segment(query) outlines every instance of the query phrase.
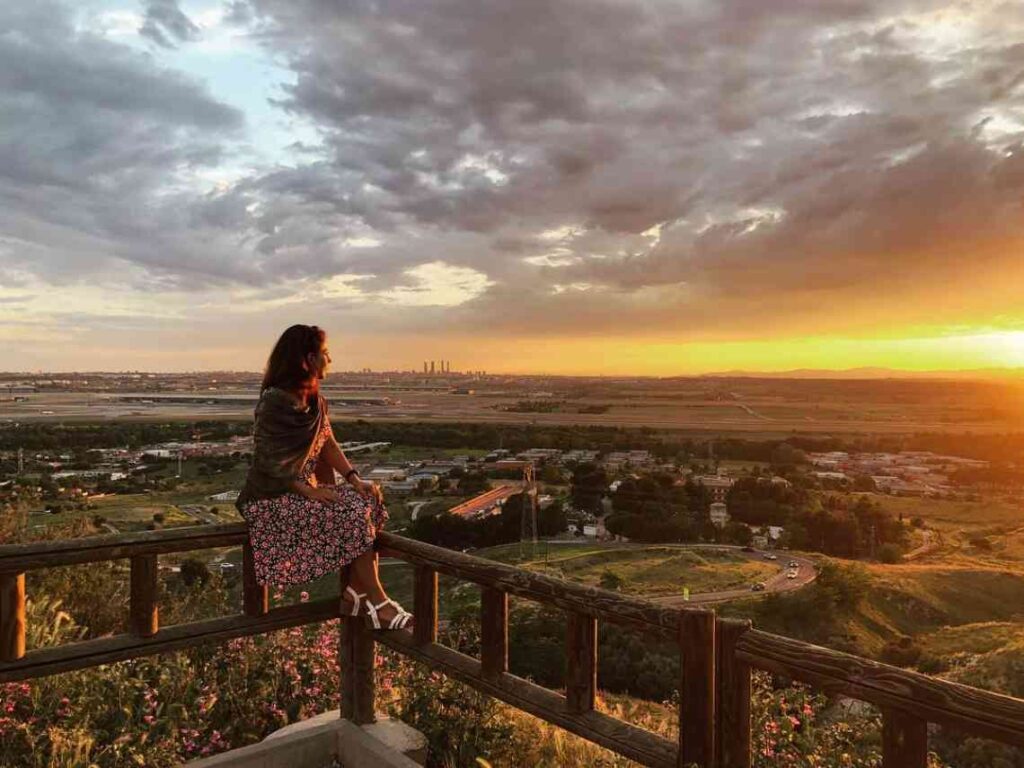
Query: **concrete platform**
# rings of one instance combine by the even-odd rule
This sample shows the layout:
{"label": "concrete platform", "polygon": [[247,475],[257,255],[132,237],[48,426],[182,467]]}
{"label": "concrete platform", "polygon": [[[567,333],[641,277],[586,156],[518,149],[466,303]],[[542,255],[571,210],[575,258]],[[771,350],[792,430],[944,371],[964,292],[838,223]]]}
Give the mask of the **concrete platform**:
{"label": "concrete platform", "polygon": [[266,737],[262,742],[184,764],[186,768],[327,768],[336,758],[344,768],[416,768],[426,763],[426,737],[404,723],[382,716],[374,724],[359,726],[341,718],[336,710],[284,727]]}

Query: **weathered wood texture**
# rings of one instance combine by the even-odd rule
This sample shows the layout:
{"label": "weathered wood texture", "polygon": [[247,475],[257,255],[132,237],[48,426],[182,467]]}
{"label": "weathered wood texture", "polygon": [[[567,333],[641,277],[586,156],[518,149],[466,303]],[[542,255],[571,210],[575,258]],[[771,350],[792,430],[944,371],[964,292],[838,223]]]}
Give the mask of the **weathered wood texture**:
{"label": "weathered wood texture", "polygon": [[413,631],[414,637],[419,644],[436,642],[438,630],[438,573],[428,566],[416,565],[414,573],[414,620]]}
{"label": "weathered wood texture", "polygon": [[505,674],[493,680],[483,676],[479,661],[444,646],[435,644],[419,646],[408,632],[381,632],[376,635],[378,642],[461,681],[480,691],[618,753],[644,765],[671,768],[676,767],[676,746],[672,741],[625,722],[595,711],[577,714],[568,711],[565,697],[511,674]]}
{"label": "weathered wood texture", "polygon": [[906,713],[886,708],[883,712],[883,727],[882,731],[883,749],[883,768],[927,768],[928,754],[927,722]]}
{"label": "weathered wood texture", "polygon": [[803,642],[777,636],[757,630],[750,630],[737,641],[737,657],[752,666],[807,683],[828,694],[843,695],[880,706],[913,713],[923,720],[950,726],[977,736],[981,736],[1024,747],[1024,700],[998,694],[905,670]]}
{"label": "weathered wood texture", "polygon": [[343,618],[340,623],[341,695],[341,716],[359,725],[369,724],[375,722],[375,643],[373,631],[367,627],[364,616]]}
{"label": "weathered wood texture", "polygon": [[572,713],[583,713],[594,709],[597,684],[597,621],[592,617],[571,613],[567,616],[566,679],[566,695],[568,711]]}
{"label": "weathered wood texture", "polygon": [[716,617],[712,611],[692,611],[682,614],[679,638],[682,661],[681,665],[679,746],[678,765],[682,768],[694,764],[702,768],[710,768],[714,765],[715,733],[715,685]]}
{"label": "weathered wood texture", "polygon": [[247,538],[243,545],[243,555],[242,559],[243,573],[243,610],[246,616],[255,617],[265,615],[269,609],[269,590],[267,585],[262,585],[258,582],[255,568],[254,555],[251,544]]}
{"label": "weathered wood texture", "polygon": [[25,655],[26,618],[25,613],[25,573],[0,573],[0,661],[8,662],[20,659]]}
{"label": "weathered wood texture", "polygon": [[489,679],[496,678],[508,672],[508,597],[506,593],[484,586],[481,591],[481,662],[482,674]]}
{"label": "weathered wood texture", "polygon": [[20,572],[50,567],[127,558],[136,555],[186,551],[242,544],[247,538],[247,527],[243,522],[218,525],[177,527],[163,530],[87,537],[79,539],[40,542],[28,544],[0,546],[0,572]]}
{"label": "weathered wood texture", "polygon": [[453,576],[559,608],[648,632],[656,632],[663,636],[677,638],[681,613],[686,613],[685,609],[667,608],[639,598],[623,596],[614,592],[569,582],[509,565],[449,550],[382,531],[377,538],[380,544],[394,551],[404,559],[415,564],[429,566],[444,574]]}
{"label": "weathered wood texture", "polygon": [[255,635],[301,625],[321,622],[338,616],[338,600],[332,598],[277,608],[258,618],[239,615],[165,627],[156,635],[150,638],[141,638],[126,634],[66,644],[61,646],[30,651],[17,661],[0,663],[0,683],[33,678],[191,647],[210,642],[221,642],[232,638]]}
{"label": "weathered wood texture", "polygon": [[159,588],[157,560],[157,555],[135,555],[130,560],[130,588],[129,631],[139,637],[151,637],[159,630],[158,609],[158,592]]}
{"label": "weathered wood texture", "polygon": [[719,768],[750,768],[752,759],[751,746],[751,670],[749,665],[737,659],[735,655],[736,642],[750,629],[750,621],[719,619],[716,628],[718,681],[717,685],[716,756]]}

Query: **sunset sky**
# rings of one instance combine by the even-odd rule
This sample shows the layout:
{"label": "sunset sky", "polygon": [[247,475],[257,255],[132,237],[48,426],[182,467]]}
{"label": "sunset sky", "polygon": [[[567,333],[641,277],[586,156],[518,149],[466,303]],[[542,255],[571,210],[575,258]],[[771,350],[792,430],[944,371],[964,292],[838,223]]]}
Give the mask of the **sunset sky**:
{"label": "sunset sky", "polygon": [[431,359],[450,359],[454,369],[527,372],[671,375],[714,371],[877,366],[915,370],[1024,367],[1024,2],[881,0],[148,0],[0,1],[0,370],[257,370],[279,332],[295,321],[327,327],[336,368],[412,369]]}

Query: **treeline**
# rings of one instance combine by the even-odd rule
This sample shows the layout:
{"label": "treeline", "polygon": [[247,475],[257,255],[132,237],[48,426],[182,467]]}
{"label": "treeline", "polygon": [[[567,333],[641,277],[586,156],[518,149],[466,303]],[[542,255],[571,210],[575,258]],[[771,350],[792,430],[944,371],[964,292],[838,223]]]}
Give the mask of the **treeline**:
{"label": "treeline", "polygon": [[19,448],[35,451],[67,451],[123,447],[134,449],[153,443],[192,440],[195,434],[201,434],[203,440],[210,441],[225,440],[233,436],[252,434],[252,425],[244,422],[208,421],[165,423],[120,422],[101,424],[63,424],[29,423],[17,424],[0,428],[0,450],[15,450]]}
{"label": "treeline", "polygon": [[873,554],[888,559],[896,559],[907,544],[908,536],[907,527],[878,504],[863,496],[852,497],[835,495],[813,496],[800,486],[773,483],[757,478],[741,478],[735,482],[726,498],[731,521],[754,526],[782,526],[785,530],[785,544],[791,548],[818,552],[841,557],[856,558]]}
{"label": "treeline", "polygon": [[[1004,463],[1024,461],[1024,433],[998,435],[960,434],[933,434],[833,437],[791,436],[783,440],[752,440],[734,437],[709,439],[686,437],[682,431],[590,425],[537,425],[521,424],[371,422],[363,420],[344,421],[344,408],[337,406],[333,409],[335,436],[340,440],[383,441],[418,447],[492,449],[500,446],[515,452],[533,447],[596,450],[604,452],[632,449],[649,450],[660,459],[681,461],[702,460],[712,452],[719,459],[791,463],[783,460],[786,455],[797,461],[802,451],[877,451],[926,450]],[[16,424],[0,428],[0,451],[21,448],[28,450],[138,446],[150,443],[190,439],[195,432],[202,432],[203,439],[222,440],[235,435],[251,435],[251,421],[192,421],[159,423],[132,422],[70,425],[46,423]]]}

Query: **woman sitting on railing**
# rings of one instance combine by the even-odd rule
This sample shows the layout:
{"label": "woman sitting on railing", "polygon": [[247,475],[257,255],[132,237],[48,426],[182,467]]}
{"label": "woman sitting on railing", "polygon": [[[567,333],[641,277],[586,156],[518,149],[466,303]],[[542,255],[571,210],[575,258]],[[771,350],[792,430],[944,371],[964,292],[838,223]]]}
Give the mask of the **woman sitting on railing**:
{"label": "woman sitting on railing", "polygon": [[[350,616],[359,615],[363,609],[375,629],[406,629],[412,626],[412,616],[386,595],[380,582],[374,545],[376,536],[388,519],[381,489],[374,483],[361,479],[334,439],[328,416],[328,405],[318,388],[331,361],[324,331],[315,326],[293,325],[284,332],[270,353],[255,414],[254,459],[236,505],[248,524],[257,580],[262,584],[282,585],[309,582],[349,564],[351,577],[344,596]],[[341,473],[346,483],[336,485],[334,472]]]}

